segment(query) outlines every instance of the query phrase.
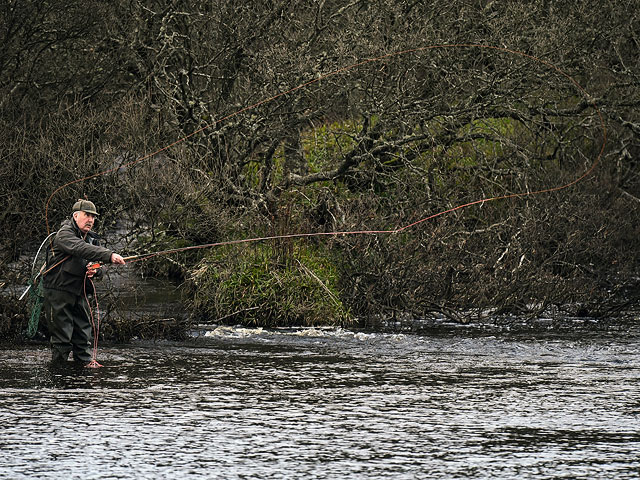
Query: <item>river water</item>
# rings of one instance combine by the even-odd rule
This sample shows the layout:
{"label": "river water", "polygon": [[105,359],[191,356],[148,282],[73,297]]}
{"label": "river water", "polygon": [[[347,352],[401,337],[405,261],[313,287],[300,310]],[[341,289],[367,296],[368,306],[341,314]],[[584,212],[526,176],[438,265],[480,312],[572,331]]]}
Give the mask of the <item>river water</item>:
{"label": "river water", "polygon": [[112,479],[130,478],[261,479],[298,478],[310,479],[527,478],[615,479],[638,478],[640,471],[640,335],[626,332],[587,334],[576,337],[561,335],[454,333],[431,335],[355,332],[338,329],[268,330],[218,327],[185,342],[143,342],[100,346],[98,356],[102,369],[49,368],[46,345],[0,348],[0,478],[53,478]]}

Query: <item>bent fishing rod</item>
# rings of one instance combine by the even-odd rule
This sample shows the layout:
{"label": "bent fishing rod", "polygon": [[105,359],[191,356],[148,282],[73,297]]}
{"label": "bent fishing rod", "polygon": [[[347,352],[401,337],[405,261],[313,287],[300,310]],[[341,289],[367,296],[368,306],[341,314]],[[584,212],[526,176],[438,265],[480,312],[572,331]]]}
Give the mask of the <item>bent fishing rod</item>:
{"label": "bent fishing rod", "polygon": [[[159,149],[130,162],[77,179],[60,186],[51,193],[45,204],[45,222],[48,235],[50,231],[48,214],[51,201],[56,194],[68,186],[86,181],[136,165],[153,157],[177,145],[202,132],[237,116],[320,82],[328,78],[348,72],[372,63],[381,62],[400,56],[440,49],[478,49],[491,50],[524,58],[545,66],[570,81],[585,99],[595,110],[599,118],[603,136],[602,146],[590,169],[574,181],[560,187],[512,196],[531,195],[564,189],[578,182],[591,173],[602,157],[607,139],[607,132],[603,117],[593,98],[574,78],[551,62],[521,51],[487,44],[460,43],[456,44],[441,44],[422,46],[384,54],[377,57],[367,58],[318,76],[289,89],[244,107],[211,122]],[[495,199],[485,199],[481,201],[489,201]],[[478,201],[470,204],[482,202]]]}

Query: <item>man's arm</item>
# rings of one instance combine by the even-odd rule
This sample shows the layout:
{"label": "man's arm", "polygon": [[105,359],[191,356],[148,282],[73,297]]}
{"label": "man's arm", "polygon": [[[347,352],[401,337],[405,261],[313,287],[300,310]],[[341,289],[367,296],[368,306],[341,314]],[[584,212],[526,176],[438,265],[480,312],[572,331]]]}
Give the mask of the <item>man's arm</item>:
{"label": "man's arm", "polygon": [[91,261],[97,261],[105,263],[117,263],[112,261],[113,252],[107,248],[90,244],[81,239],[76,236],[71,227],[63,227],[57,233],[54,240],[54,247],[64,253]]}

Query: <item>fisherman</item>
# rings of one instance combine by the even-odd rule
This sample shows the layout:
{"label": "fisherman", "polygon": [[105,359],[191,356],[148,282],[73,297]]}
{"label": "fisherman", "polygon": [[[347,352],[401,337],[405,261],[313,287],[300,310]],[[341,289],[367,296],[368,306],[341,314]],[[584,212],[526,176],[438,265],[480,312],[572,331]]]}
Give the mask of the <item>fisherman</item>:
{"label": "fisherman", "polygon": [[93,202],[86,200],[79,200],[73,205],[71,218],[64,221],[47,248],[47,259],[43,281],[45,311],[48,322],[52,352],[52,364],[65,364],[68,359],[69,353],[73,351],[73,361],[80,365],[86,365],[91,362],[92,332],[89,307],[87,297],[94,293],[91,278],[99,278],[103,272],[96,266],[96,262],[118,264],[125,264],[123,257],[104,247],[98,245],[98,236],[91,231],[98,213]]}

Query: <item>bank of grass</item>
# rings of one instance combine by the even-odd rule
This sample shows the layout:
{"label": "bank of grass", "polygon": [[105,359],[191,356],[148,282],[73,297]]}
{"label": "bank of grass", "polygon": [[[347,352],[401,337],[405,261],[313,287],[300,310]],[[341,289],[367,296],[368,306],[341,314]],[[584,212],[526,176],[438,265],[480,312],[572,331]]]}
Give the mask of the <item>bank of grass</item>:
{"label": "bank of grass", "polygon": [[270,327],[294,326],[347,325],[352,322],[352,317],[342,301],[337,286],[339,277],[328,250],[304,240],[290,241],[285,255],[278,250],[278,245],[270,243],[214,250],[193,270],[189,279],[190,291],[188,303],[190,311],[199,321],[209,323],[237,323]]}

